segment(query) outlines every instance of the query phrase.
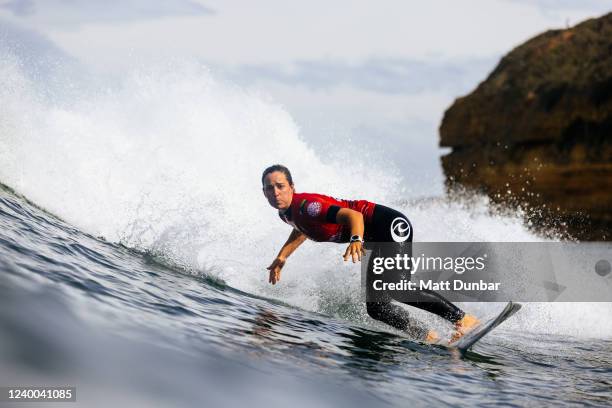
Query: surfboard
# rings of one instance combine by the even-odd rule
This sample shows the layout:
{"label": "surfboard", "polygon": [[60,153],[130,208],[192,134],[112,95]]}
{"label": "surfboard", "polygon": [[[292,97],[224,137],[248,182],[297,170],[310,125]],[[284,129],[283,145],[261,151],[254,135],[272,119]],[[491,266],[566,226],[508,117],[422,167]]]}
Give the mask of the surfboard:
{"label": "surfboard", "polygon": [[521,309],[522,305],[517,303],[509,302],[498,315],[483,323],[482,323],[456,341],[448,345],[449,348],[458,350],[463,354],[469,350],[472,346],[499,325]]}

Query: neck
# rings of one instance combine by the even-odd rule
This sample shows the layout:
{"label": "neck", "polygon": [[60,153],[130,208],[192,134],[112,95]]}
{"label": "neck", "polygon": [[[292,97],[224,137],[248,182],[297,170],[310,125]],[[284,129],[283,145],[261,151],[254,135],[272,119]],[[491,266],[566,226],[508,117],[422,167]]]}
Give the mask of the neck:
{"label": "neck", "polygon": [[283,209],[279,209],[279,214],[285,214],[291,207],[291,203],[292,205],[294,195],[292,195],[291,201],[289,203],[288,207]]}

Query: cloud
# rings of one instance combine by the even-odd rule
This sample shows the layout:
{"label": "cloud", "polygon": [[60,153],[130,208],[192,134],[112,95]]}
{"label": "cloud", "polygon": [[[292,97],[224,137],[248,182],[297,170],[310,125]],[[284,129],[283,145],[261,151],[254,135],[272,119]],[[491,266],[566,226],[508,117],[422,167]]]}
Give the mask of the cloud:
{"label": "cloud", "polygon": [[509,2],[522,3],[538,7],[544,11],[557,10],[561,9],[570,10],[587,10],[592,11],[593,9],[606,10],[611,8],[610,1],[608,0],[582,0],[578,1],[574,0],[505,0]]}
{"label": "cloud", "polygon": [[216,67],[222,74],[241,84],[249,84],[265,81],[277,82],[287,85],[303,86],[313,91],[328,90],[343,86],[347,86],[382,94],[412,94],[430,91],[442,91],[454,94],[467,92],[493,69],[497,57],[457,60],[448,60],[442,61],[393,58],[367,58],[358,63],[351,63],[340,60],[311,60],[297,61],[287,65],[271,64],[252,64],[242,65],[231,68],[220,66]]}
{"label": "cloud", "polygon": [[10,11],[16,16],[22,17],[27,16],[33,14],[35,8],[35,4],[33,0],[13,0],[0,4],[0,8],[4,8]]}
{"label": "cloud", "polygon": [[213,15],[213,10],[194,1],[188,0],[165,1],[159,0],[107,0],[103,2],[91,0],[11,0],[0,3],[0,8],[7,10],[17,17],[25,19],[34,20],[38,23],[69,26],[79,25],[84,23],[117,22],[125,22],[154,19],[167,17]]}
{"label": "cloud", "polygon": [[[511,3],[531,7],[543,16],[553,19],[563,18],[565,22],[564,27],[569,27],[589,18],[598,17],[612,11],[612,3],[608,0],[583,0],[579,1],[573,0],[502,0]],[[562,25],[556,28],[563,28]]]}

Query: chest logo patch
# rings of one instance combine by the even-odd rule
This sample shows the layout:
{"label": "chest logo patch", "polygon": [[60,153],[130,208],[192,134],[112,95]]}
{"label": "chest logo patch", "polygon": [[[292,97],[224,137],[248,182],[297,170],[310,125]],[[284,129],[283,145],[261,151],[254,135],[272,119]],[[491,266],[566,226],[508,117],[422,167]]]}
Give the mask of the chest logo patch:
{"label": "chest logo patch", "polygon": [[310,203],[306,206],[306,211],[309,216],[314,217],[318,216],[321,212],[322,206],[320,202],[315,201]]}

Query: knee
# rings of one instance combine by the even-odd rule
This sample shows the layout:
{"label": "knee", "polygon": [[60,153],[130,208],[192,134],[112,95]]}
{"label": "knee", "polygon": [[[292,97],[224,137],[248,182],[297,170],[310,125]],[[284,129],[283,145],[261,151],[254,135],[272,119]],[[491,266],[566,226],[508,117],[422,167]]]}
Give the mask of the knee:
{"label": "knee", "polygon": [[367,302],[366,305],[368,315],[372,318],[376,320],[379,320],[384,316],[387,303],[383,302]]}

